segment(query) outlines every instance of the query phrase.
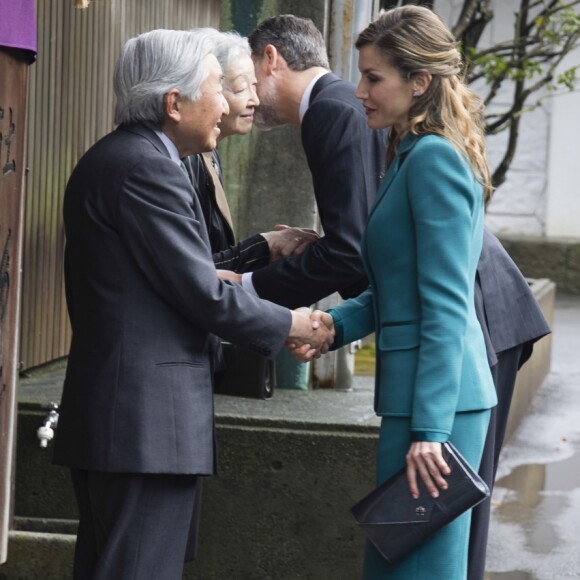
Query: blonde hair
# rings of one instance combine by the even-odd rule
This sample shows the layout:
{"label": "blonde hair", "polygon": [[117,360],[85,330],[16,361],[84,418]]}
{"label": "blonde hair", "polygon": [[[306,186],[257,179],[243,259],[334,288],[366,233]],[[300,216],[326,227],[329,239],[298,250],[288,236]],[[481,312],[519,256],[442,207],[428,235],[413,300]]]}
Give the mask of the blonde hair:
{"label": "blonde hair", "polygon": [[[413,134],[438,134],[445,138],[461,153],[467,158],[476,177],[483,184],[485,201],[489,200],[493,189],[487,158],[483,116],[484,108],[482,99],[466,86],[462,77],[463,65],[454,37],[439,17],[429,9],[419,6],[407,5],[387,11],[360,33],[355,44],[357,50],[370,43],[381,51],[390,64],[399,70],[402,78],[410,80],[420,71],[428,71],[432,77],[430,84],[426,91],[415,99],[409,112],[410,130]],[[392,129],[390,139],[397,139],[396,133]]]}

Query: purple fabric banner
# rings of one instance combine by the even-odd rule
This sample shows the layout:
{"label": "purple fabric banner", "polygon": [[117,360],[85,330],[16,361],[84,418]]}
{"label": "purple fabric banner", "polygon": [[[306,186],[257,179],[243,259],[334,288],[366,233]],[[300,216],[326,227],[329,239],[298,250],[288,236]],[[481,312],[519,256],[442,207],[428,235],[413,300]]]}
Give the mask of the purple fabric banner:
{"label": "purple fabric banner", "polygon": [[29,52],[29,62],[36,61],[37,45],[36,20],[35,9],[35,0],[0,0],[0,46],[22,49]]}

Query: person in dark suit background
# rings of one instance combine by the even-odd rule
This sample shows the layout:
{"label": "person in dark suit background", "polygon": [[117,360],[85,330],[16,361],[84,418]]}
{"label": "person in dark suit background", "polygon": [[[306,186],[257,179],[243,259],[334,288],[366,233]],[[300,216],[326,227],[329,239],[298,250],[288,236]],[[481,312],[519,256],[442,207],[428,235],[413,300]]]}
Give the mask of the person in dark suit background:
{"label": "person in dark suit background", "polygon": [[68,182],[64,198],[66,299],[73,333],[64,386],[53,462],[70,467],[80,516],[74,563],[74,579],[111,580],[133,578],[181,579],[184,561],[195,556],[202,475],[214,474],[216,464],[211,369],[212,333],[273,358],[288,337],[326,350],[331,337],[324,329],[313,330],[308,317],[247,294],[242,288],[217,280],[201,209],[180,160],[185,156],[215,148],[220,119],[229,110],[222,94],[221,69],[211,50],[211,43],[200,33],[157,29],[127,41],[115,69],[116,117],[118,128],[95,144],[79,161]]}
{"label": "person in dark suit background", "polygon": [[[475,289],[476,310],[483,331],[489,363],[498,398],[498,405],[492,409],[487,437],[480,466],[479,473],[492,491],[493,490],[500,454],[504,440],[517,372],[531,356],[534,343],[552,331],[531,291],[528,283],[496,237],[485,229],[483,247],[478,266]],[[491,497],[473,509],[470,532],[468,566],[468,580],[484,580],[487,543],[490,519]]]}
{"label": "person in dark suit background", "polygon": [[256,109],[255,122],[260,129],[289,123],[300,125],[303,146],[311,173],[318,212],[324,235],[306,247],[300,255],[278,260],[257,271],[240,276],[220,271],[222,277],[239,282],[243,280],[244,287],[262,297],[292,308],[311,304],[337,291],[345,298],[356,295],[367,286],[359,251],[360,238],[379,183],[384,161],[385,142],[383,132],[369,130],[363,108],[354,95],[354,85],[344,81],[330,71],[324,39],[311,20],[288,15],[279,15],[264,20],[248,36],[255,66],[260,106]]}
{"label": "person in dark suit background", "polygon": [[[313,179],[316,201],[325,235],[319,242],[314,243],[299,257],[279,261],[251,275],[243,275],[244,285],[259,295],[289,306],[309,304],[335,291],[341,291],[342,297],[354,296],[368,284],[362,270],[359,246],[367,215],[374,201],[386,154],[383,134],[368,129],[362,106],[354,94],[355,87],[330,72],[323,37],[310,20],[290,15],[278,15],[263,20],[249,35],[256,72],[260,104],[256,111],[256,125],[266,128],[288,123],[301,125],[303,145]],[[484,236],[482,254],[478,263],[475,290],[476,312],[486,339],[486,347],[498,398],[498,406],[493,409],[481,464],[481,476],[492,487],[518,369],[531,354],[534,342],[550,331],[546,321],[527,283],[497,238],[486,228]],[[470,541],[469,580],[483,580],[486,538],[489,521],[489,502],[474,512]],[[242,283],[242,277],[220,272],[223,277]]]}

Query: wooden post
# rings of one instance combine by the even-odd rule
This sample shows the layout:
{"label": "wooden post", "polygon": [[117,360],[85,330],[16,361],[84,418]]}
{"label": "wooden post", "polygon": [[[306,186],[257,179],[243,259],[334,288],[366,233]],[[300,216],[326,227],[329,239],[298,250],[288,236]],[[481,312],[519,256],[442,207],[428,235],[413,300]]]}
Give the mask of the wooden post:
{"label": "wooden post", "polygon": [[14,483],[16,413],[17,408],[16,387],[18,372],[21,250],[22,234],[24,150],[28,64],[22,51],[0,46],[0,443],[0,563],[6,562],[8,534],[12,518],[12,494]]}

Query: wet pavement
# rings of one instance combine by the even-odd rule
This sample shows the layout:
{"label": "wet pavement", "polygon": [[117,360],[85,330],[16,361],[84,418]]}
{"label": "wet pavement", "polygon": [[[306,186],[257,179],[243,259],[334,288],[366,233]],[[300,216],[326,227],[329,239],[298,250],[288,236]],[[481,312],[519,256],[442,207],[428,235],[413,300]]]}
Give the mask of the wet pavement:
{"label": "wet pavement", "polygon": [[551,371],[535,399],[530,411],[502,452],[492,504],[492,516],[487,560],[488,580],[549,580],[580,579],[580,296],[557,296],[554,316]]}

